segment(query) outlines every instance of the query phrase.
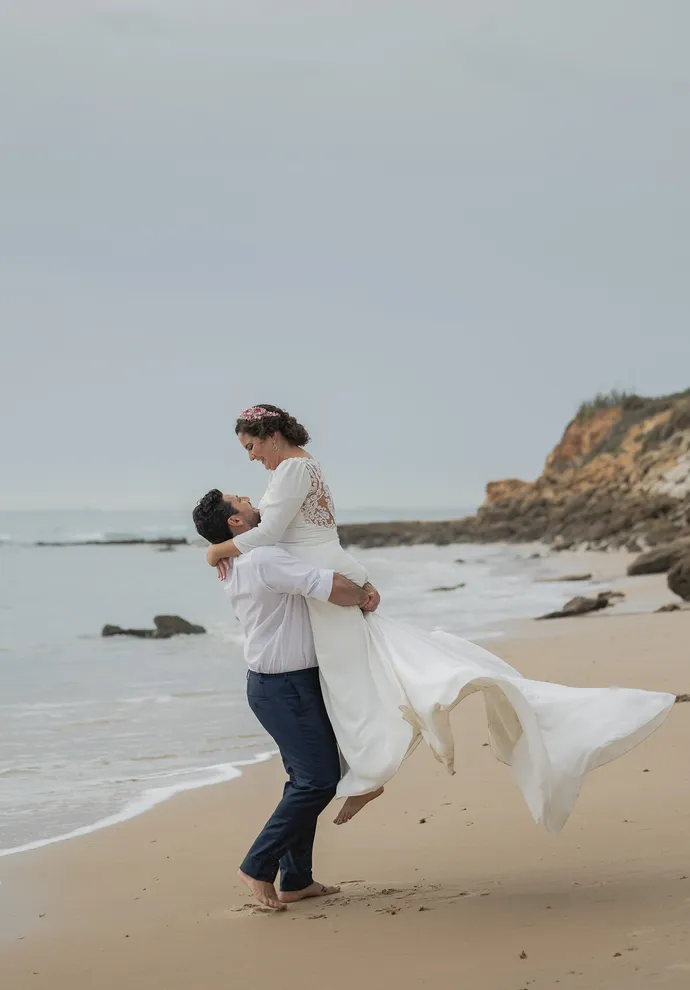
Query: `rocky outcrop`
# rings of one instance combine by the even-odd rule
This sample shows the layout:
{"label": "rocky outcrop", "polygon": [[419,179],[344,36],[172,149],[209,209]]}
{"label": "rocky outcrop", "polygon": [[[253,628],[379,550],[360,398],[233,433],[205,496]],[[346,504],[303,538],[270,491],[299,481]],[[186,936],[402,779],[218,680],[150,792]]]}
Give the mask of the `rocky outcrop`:
{"label": "rocky outcrop", "polygon": [[188,545],[188,538],[180,538],[167,537],[163,538],[126,538],[96,539],[81,541],[39,541],[35,545],[41,547],[101,546],[106,545],[115,546],[151,545],[161,547],[165,549],[170,549],[175,546]]}
{"label": "rocky outcrop", "polygon": [[675,564],[668,574],[667,581],[669,589],[685,601],[690,601],[690,553]]}
{"label": "rocky outcrop", "polygon": [[475,521],[473,516],[462,519],[443,521],[412,521],[363,524],[345,524],[338,527],[339,536],[344,546],[352,545],[364,548],[375,548],[391,546],[430,544],[444,546],[456,543],[475,541]]}
{"label": "rocky outcrop", "polygon": [[622,595],[609,591],[601,592],[594,598],[579,596],[571,600],[561,609],[539,617],[541,620],[546,619],[565,618],[587,614],[602,610],[612,604],[613,600]]}
{"label": "rocky outcrop", "polygon": [[584,574],[560,576],[550,578],[542,579],[537,583],[561,583],[584,582],[591,581],[593,577],[592,573],[588,573]]}
{"label": "rocky outcrop", "polygon": [[487,485],[487,497],[473,522],[475,541],[522,541],[543,540],[563,549],[584,545],[592,549],[617,548],[641,549],[668,543],[690,532],[690,391],[660,398],[614,395],[600,398],[582,407],[546,461],[543,474],[531,484],[512,480]]}
{"label": "rocky outcrop", "polygon": [[545,541],[556,549],[585,548],[594,549],[623,548],[636,552],[667,545],[684,536],[690,537],[690,390],[683,393],[657,398],[612,394],[583,405],[547,459],[543,473],[533,482],[511,479],[488,483],[485,500],[475,516],[443,522],[400,522],[340,526],[341,542],[362,547],[382,547],[396,545]]}
{"label": "rocky outcrop", "polygon": [[529,491],[530,487],[530,483],[516,479],[506,479],[506,480],[494,482],[489,482],[486,487],[486,497],[485,504],[489,505],[500,502],[507,499],[515,499],[521,497]]}
{"label": "rocky outcrop", "polygon": [[159,615],[154,617],[154,623],[159,638],[168,638],[175,635],[186,634],[203,634],[207,631],[200,625],[193,624],[178,616],[174,615]]}
{"label": "rocky outcrop", "polygon": [[148,639],[157,638],[156,629],[147,629],[125,628],[115,625],[107,624],[103,626],[101,633],[102,637],[109,637],[123,635]]}
{"label": "rocky outcrop", "polygon": [[105,637],[124,635],[149,639],[168,639],[175,635],[204,634],[207,630],[202,626],[193,624],[178,616],[172,615],[160,615],[153,618],[155,629],[144,629],[124,628],[114,625],[107,624],[103,627],[101,635]]}
{"label": "rocky outcrop", "polygon": [[658,547],[640,555],[629,565],[627,572],[629,576],[634,576],[667,572],[684,556],[690,553],[690,540],[683,539],[671,544]]}

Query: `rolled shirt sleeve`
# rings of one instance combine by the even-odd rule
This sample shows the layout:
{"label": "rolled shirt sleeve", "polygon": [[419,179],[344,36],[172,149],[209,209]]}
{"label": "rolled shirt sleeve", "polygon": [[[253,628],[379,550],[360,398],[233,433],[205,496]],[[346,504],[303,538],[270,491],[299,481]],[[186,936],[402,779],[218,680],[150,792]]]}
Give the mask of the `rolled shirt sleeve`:
{"label": "rolled shirt sleeve", "polygon": [[306,458],[289,458],[281,463],[274,473],[263,501],[261,512],[261,521],[258,526],[244,533],[233,537],[233,541],[240,553],[246,553],[258,547],[273,545],[280,541],[286,530],[298,514],[311,487],[312,482],[311,475],[305,463]]}
{"label": "rolled shirt sleeve", "polygon": [[251,558],[258,578],[268,589],[280,594],[293,594],[314,598],[320,601],[328,601],[332,591],[334,571],[316,567],[285,551],[273,547],[271,548],[259,548],[253,552]]}

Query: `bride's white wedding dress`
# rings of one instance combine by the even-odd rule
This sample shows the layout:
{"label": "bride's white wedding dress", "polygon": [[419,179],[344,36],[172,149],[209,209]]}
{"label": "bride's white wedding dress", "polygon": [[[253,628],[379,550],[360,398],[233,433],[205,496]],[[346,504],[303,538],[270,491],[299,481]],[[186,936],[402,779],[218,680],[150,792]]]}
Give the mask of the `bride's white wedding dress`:
{"label": "bride's white wedding dress", "polygon": [[[662,723],[674,704],[674,695],[626,688],[576,688],[529,680],[485,649],[446,633],[429,633],[377,614],[308,599],[325,703],[347,768],[338,787],[338,797],[368,793],[389,781],[407,754],[423,739],[449,771],[453,772],[454,748],[449,712],[464,698],[477,691],[483,691],[491,745],[496,757],[509,766],[535,821],[554,833],[564,827],[587,772],[629,751]],[[259,505],[262,519],[258,527],[233,539],[242,554],[260,545],[278,545],[317,566],[336,570],[361,585],[368,580],[365,569],[339,544],[331,495],[315,459],[289,458],[278,466]]]}

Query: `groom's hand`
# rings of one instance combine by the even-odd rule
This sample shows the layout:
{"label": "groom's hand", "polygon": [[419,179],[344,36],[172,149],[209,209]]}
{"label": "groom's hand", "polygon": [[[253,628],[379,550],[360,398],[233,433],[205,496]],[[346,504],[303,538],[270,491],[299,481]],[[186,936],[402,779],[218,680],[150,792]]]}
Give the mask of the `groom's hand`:
{"label": "groom's hand", "polygon": [[374,612],[378,607],[380,603],[380,595],[376,588],[368,582],[363,585],[364,590],[367,592],[368,597],[366,602],[361,607],[363,612]]}

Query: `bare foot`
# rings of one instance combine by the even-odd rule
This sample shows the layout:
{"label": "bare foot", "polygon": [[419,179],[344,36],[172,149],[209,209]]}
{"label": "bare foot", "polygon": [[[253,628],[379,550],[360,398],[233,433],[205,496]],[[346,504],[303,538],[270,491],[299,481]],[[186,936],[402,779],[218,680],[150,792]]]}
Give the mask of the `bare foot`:
{"label": "bare foot", "polygon": [[340,825],[349,821],[368,803],[383,794],[384,788],[380,788],[362,795],[348,797],[340,811],[334,820],[334,823]]}
{"label": "bare foot", "polygon": [[277,895],[280,901],[286,904],[308,898],[332,895],[340,892],[340,886],[328,886],[314,882],[306,888],[295,891],[280,891]]}
{"label": "bare foot", "polygon": [[280,911],[285,910],[285,904],[282,904],[275,889],[274,884],[257,880],[245,874],[240,870],[238,870],[238,878],[248,887],[260,904],[270,909]]}

